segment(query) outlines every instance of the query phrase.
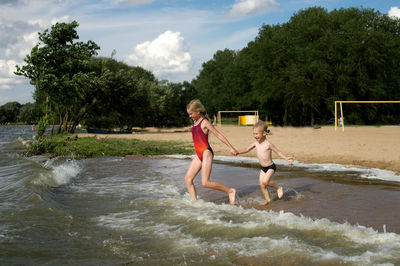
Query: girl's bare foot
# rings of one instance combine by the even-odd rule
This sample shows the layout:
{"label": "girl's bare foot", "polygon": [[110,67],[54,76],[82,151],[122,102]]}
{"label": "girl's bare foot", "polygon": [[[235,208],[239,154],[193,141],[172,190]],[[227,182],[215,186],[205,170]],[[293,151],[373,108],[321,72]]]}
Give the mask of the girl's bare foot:
{"label": "girl's bare foot", "polygon": [[229,199],[229,203],[230,205],[234,205],[235,204],[236,194],[236,189],[232,188],[228,193]]}
{"label": "girl's bare foot", "polygon": [[264,205],[264,206],[269,204],[270,202],[270,200],[265,200],[263,201],[258,204],[263,205]]}
{"label": "girl's bare foot", "polygon": [[280,186],[277,190],[278,198],[281,199],[282,198],[284,193],[283,190],[282,186]]}

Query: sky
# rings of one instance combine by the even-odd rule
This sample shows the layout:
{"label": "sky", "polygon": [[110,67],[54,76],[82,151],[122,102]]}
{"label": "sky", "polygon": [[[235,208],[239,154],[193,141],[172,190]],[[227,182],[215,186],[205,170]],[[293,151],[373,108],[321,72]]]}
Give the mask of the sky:
{"label": "sky", "polygon": [[396,18],[400,18],[400,0],[394,0],[263,0],[97,0],[0,0],[0,106],[8,102],[16,101],[22,104],[34,101],[32,97],[34,90],[28,79],[14,75],[15,66],[24,64],[24,58],[38,42],[38,34],[57,22],[69,22],[76,21],[80,24],[77,29],[79,40],[85,42],[92,40],[100,46],[99,55],[109,57],[116,50],[114,58],[133,66],[140,66],[153,72],[160,81],[164,79],[174,82],[190,81],[198,76],[202,63],[211,59],[216,51],[225,49],[240,50],[256,37],[260,28],[264,25],[274,25],[288,22],[291,16],[300,10],[316,6],[322,7],[329,11],[336,9],[352,7],[363,8],[370,8]]}

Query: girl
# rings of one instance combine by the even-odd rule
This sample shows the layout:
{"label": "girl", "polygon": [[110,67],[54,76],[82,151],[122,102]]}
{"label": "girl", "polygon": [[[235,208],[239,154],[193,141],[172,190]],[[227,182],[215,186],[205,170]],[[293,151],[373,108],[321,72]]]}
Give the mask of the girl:
{"label": "girl", "polygon": [[232,206],[235,202],[236,190],[233,188],[229,188],[217,182],[210,181],[210,176],[212,168],[213,156],[213,152],[208,142],[208,133],[211,131],[217,138],[228,146],[232,155],[237,155],[238,151],[234,148],[224,136],[214,128],[206,117],[205,119],[206,110],[199,100],[192,100],[187,106],[187,110],[189,117],[193,120],[194,124],[191,130],[195,149],[196,151],[196,156],[191,163],[185,177],[185,181],[191,200],[196,200],[196,190],[194,186],[193,180],[201,169],[202,183],[203,187],[210,188],[222,191],[228,194],[229,198],[229,202]]}

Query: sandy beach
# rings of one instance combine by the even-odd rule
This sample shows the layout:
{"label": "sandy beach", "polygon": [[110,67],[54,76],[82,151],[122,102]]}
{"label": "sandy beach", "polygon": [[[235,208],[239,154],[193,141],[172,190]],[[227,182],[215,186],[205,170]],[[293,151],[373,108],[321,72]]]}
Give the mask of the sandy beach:
{"label": "sandy beach", "polygon": [[[332,126],[327,126],[317,129],[311,128],[278,127],[270,126],[271,134],[267,138],[281,150],[286,156],[294,156],[298,161],[308,163],[334,163],[365,166],[363,167],[384,169],[394,171],[398,176],[400,173],[400,126],[383,126],[379,127],[367,126],[346,126],[344,133],[340,127],[336,132]],[[145,140],[170,140],[191,142],[191,132],[186,132],[181,128],[169,129],[161,130],[152,128],[148,128],[145,132],[129,134],[104,135],[99,137],[120,138],[135,138]],[[217,129],[226,137],[236,149],[244,149],[254,141],[252,134],[252,127],[222,126]],[[213,135],[211,133],[210,138],[210,143],[216,155],[230,155],[228,148]],[[255,151],[249,153],[241,156],[255,156]],[[79,134],[79,137],[89,136],[95,134]],[[275,153],[273,158],[277,158]]]}

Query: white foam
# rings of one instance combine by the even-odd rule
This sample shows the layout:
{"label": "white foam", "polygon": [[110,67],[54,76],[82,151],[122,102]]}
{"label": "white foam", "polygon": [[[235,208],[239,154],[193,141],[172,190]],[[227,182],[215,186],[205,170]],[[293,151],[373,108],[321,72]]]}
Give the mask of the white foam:
{"label": "white foam", "polygon": [[26,147],[30,147],[30,146],[33,141],[33,139],[24,139],[20,137],[19,136],[17,140],[20,142],[20,143]]}
{"label": "white foam", "polygon": [[184,233],[180,230],[181,225],[170,225],[165,223],[148,220],[146,221],[138,217],[146,217],[146,212],[139,212],[134,210],[123,213],[116,213],[94,218],[94,220],[98,225],[107,227],[119,231],[137,232],[143,234],[153,235],[158,239],[165,239],[167,238],[171,241],[169,245],[173,245],[175,250],[180,250],[184,251],[193,250],[197,251],[207,247],[207,243],[203,243],[200,239],[192,236],[192,235]]}
{"label": "white foam", "polygon": [[138,191],[142,192],[146,194],[155,194],[162,195],[167,197],[171,197],[180,195],[180,192],[176,185],[170,184],[163,184],[159,181],[158,180],[154,180],[152,181],[148,181],[148,183],[135,184],[135,190]]}
{"label": "white foam", "polygon": [[61,165],[57,166],[53,169],[53,174],[55,182],[58,185],[63,185],[69,183],[71,179],[77,176],[80,171],[80,166],[79,168],[78,164],[73,161],[70,163],[65,163]]}
{"label": "white foam", "polygon": [[45,162],[43,166],[44,166],[45,170],[40,173],[38,177],[33,180],[33,183],[37,185],[60,186],[68,183],[74,178],[78,175],[82,168],[79,166],[77,161],[73,160],[69,160],[64,162],[60,164],[55,163],[57,159],[52,159]]}
{"label": "white foam", "polygon": [[309,164],[298,162],[296,162],[294,166],[306,168],[306,170],[310,171],[319,172],[349,172],[358,173],[361,178],[372,179],[376,179],[383,180],[387,181],[400,182],[400,176],[397,176],[394,171],[380,169],[376,168],[368,168],[360,166],[354,165],[347,165],[330,163],[320,164]]}
{"label": "white foam", "polygon": [[135,227],[135,223],[139,221],[140,221],[139,216],[141,214],[140,212],[136,210],[132,210],[132,211],[121,213],[115,213],[108,215],[100,216],[95,219],[98,224],[107,227],[114,229],[117,229],[122,228],[126,230],[133,230]]}
{"label": "white foam", "polygon": [[[290,254],[309,257],[312,261],[321,261],[335,259],[349,263],[373,264],[377,262],[400,258],[393,254],[400,254],[400,235],[393,233],[380,233],[370,228],[345,223],[341,224],[324,219],[313,219],[284,212],[266,211],[237,207],[224,204],[220,205],[199,200],[193,202],[182,197],[158,199],[151,203],[167,210],[154,221],[149,213],[152,209],[147,206],[143,209],[118,213],[98,217],[94,220],[101,226],[105,226],[112,229],[148,235],[155,239],[168,239],[175,250],[187,253],[191,252],[216,253],[222,256],[233,252],[239,256],[258,256],[267,257],[275,254]],[[309,241],[316,236],[321,239],[326,238],[333,242],[321,246]],[[358,251],[350,255],[343,255],[340,249],[347,246],[357,247]],[[191,230],[199,230],[196,234]],[[182,228],[186,228],[183,233]]]}
{"label": "white foam", "polygon": [[[359,177],[369,179],[376,179],[395,182],[400,182],[400,176],[397,176],[394,171],[380,169],[376,168],[368,168],[360,166],[354,165],[347,165],[331,163],[317,164],[319,163],[304,163],[296,160],[293,165],[295,167],[299,167],[303,168],[308,171],[315,172],[351,172],[359,174]],[[218,161],[236,163],[255,164],[259,164],[258,159],[254,157],[243,157],[239,156],[235,157],[231,156],[215,156],[214,160]],[[192,159],[195,157],[192,155],[169,155],[168,157],[172,158],[183,159]],[[286,161],[282,159],[274,159],[274,162],[278,165],[282,165],[289,166],[290,164]]]}

